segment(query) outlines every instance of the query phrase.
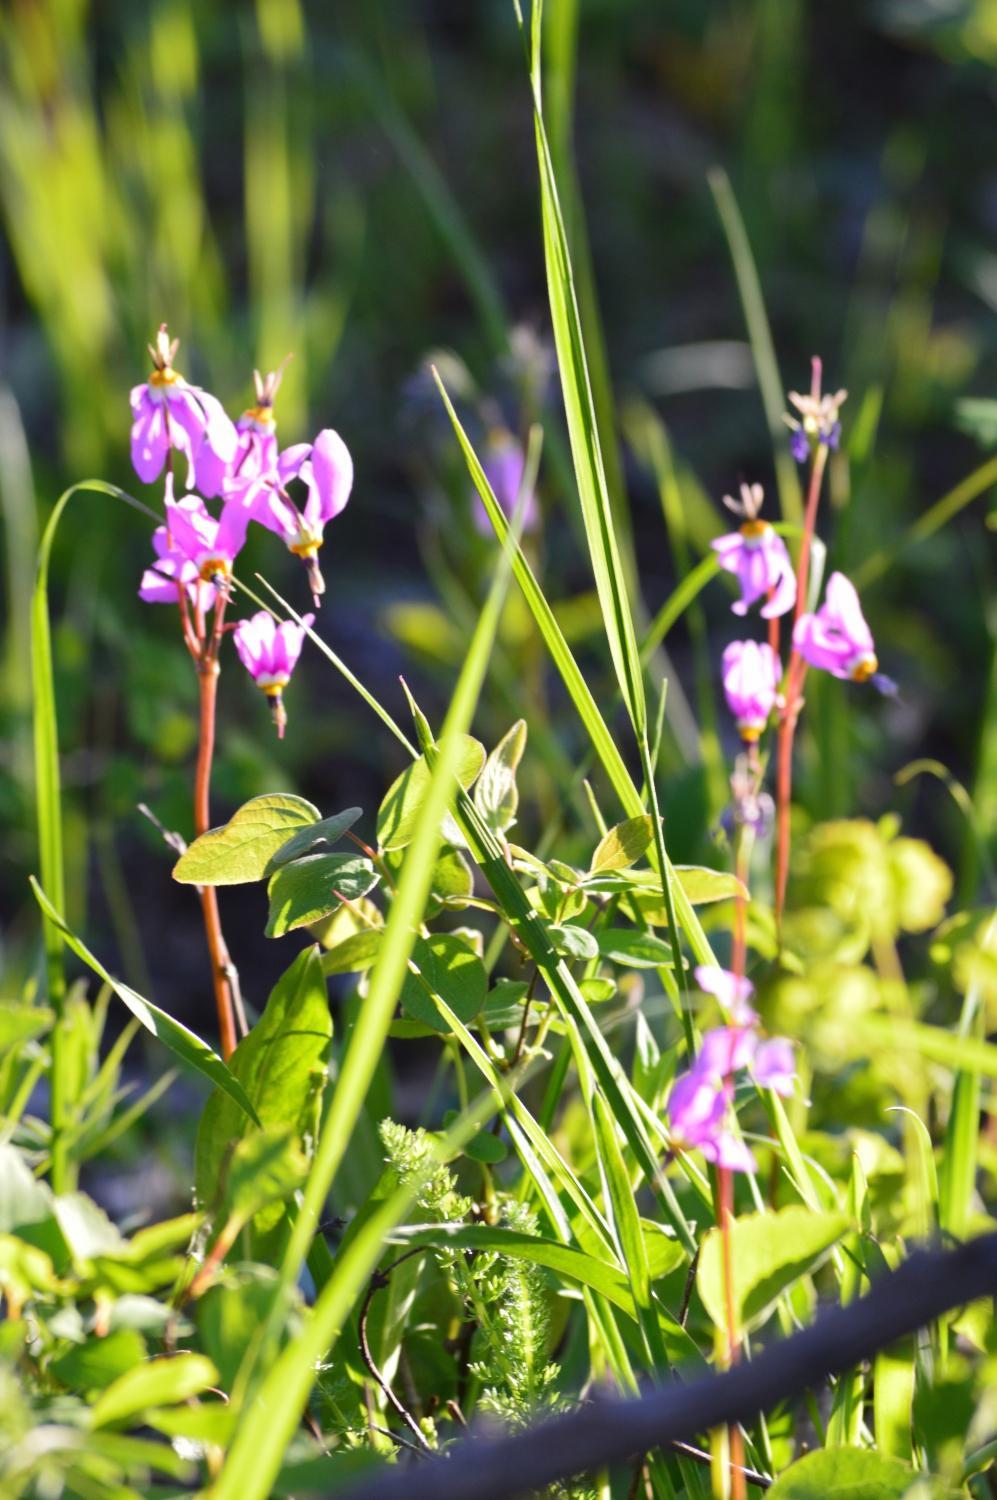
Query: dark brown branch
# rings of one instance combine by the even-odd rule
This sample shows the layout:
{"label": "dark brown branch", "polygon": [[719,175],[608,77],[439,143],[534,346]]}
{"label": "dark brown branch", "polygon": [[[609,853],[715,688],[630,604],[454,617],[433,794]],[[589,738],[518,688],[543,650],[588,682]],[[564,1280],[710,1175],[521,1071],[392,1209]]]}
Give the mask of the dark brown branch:
{"label": "dark brown branch", "polygon": [[419,1446],[417,1450],[425,1454],[433,1451],[424,1433],[415,1419],[396,1395],[376,1363],[371,1352],[367,1335],[367,1324],[371,1303],[376,1292],[387,1286],[392,1272],[406,1260],[417,1254],[425,1253],[421,1246],[398,1257],[389,1267],[372,1275],[361,1309],[358,1330],[362,1357],[371,1375],[381,1390],[386,1400],[413,1433]]}
{"label": "dark brown branch", "polygon": [[997,1234],[986,1235],[953,1250],[917,1250],[897,1271],[878,1280],[870,1293],[846,1307],[825,1311],[809,1329],[768,1347],[753,1360],[685,1386],[670,1383],[632,1400],[605,1397],[516,1435],[471,1438],[453,1446],[446,1458],[403,1470],[385,1469],[336,1492],[338,1500],[503,1500],[644,1452],[695,1438],[700,1433],[725,1424],[752,1422],[759,1414],[833,1376],[840,1375],[952,1309],[997,1291]]}

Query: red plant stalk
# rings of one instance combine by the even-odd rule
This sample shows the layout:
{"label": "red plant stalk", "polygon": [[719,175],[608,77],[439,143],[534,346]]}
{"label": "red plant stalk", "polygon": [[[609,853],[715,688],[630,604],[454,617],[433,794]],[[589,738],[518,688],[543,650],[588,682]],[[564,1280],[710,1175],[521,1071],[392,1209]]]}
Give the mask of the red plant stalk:
{"label": "red plant stalk", "polygon": [[[802,706],[802,689],[807,667],[799,652],[793,649],[790,656],[778,733],[776,783],[777,826],[776,831],[775,915],[777,935],[780,939],[788,875],[790,848],[790,812],[792,781],[792,754],[796,727]],[[816,447],[811,470],[800,553],[796,574],[797,594],[793,617],[793,631],[805,609],[808,586],[811,550],[823,477],[829,449],[823,442]]]}
{"label": "red plant stalk", "polygon": [[[213,629],[209,638],[206,634],[204,616],[200,603],[196,603],[192,623],[186,588],[178,583],[177,594],[182,637],[198,673],[199,689],[199,741],[194,790],[194,836],[202,835],[210,827],[210,782],[214,751],[219,649],[227,596],[227,584],[218,581]],[[212,977],[219,1027],[222,1056],[227,1062],[237,1043],[235,1022],[236,998],[234,993],[235,971],[222,932],[216,892],[212,886],[198,887],[212,968]],[[174,467],[169,408],[164,406],[167,441],[167,471],[172,476]]]}
{"label": "red plant stalk", "polygon": [[[226,599],[223,589],[219,586],[216,600],[214,624],[210,638],[204,639],[202,626],[198,631],[200,647],[195,659],[198,675],[200,704],[198,753],[194,791],[194,824],[197,837],[207,831],[210,825],[210,782],[214,750],[217,691],[219,670],[218,657]],[[236,1045],[235,1000],[233,989],[234,970],[223,936],[215,887],[207,886],[198,887],[211,963],[213,984],[218,1018],[222,1056],[227,1062]]]}

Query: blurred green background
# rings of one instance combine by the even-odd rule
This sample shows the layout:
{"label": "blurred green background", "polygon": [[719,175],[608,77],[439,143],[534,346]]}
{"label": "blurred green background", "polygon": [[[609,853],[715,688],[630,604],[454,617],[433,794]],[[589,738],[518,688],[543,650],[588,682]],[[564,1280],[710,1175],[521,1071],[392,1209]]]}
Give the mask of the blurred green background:
{"label": "blurred green background", "polygon": [[[24,878],[36,865],[31,803],[28,608],[38,527],[66,484],[98,474],[157,504],[130,473],[128,389],[147,375],[145,344],[163,319],[182,341],[178,367],[239,411],[251,402],[251,373],[293,353],[277,406],[284,443],[335,425],[355,455],[354,499],[327,536],[321,633],[367,681],[401,711],[400,672],[434,712],[445,698],[491,568],[492,550],[474,527],[466,479],[426,367],[435,356],[476,441],[498,420],[518,431],[543,420],[542,533],[529,541],[547,593],[608,706],[612,690],[568,473],[552,374],[528,84],[511,0],[361,0],[340,4],[6,0],[0,21],[0,269],[0,493],[4,570],[0,885],[8,963],[34,963],[35,921]],[[611,480],[649,619],[720,528],[719,497],[745,479],[762,480],[777,504],[772,451],[729,248],[706,174],[722,164],[743,214],[786,384],[805,386],[811,353],[823,354],[828,385],[851,391],[822,523],[831,563],[857,575],[896,700],[812,676],[797,788],[807,817],[897,809],[958,868],[965,897],[976,893],[979,870],[953,809],[925,783],[899,792],[892,774],[915,755],[936,755],[975,790],[983,836],[997,824],[993,574],[987,469],[954,522],[919,544],[909,529],[997,446],[997,408],[988,405],[997,357],[997,0],[838,0],[548,0],[548,101],[576,251],[592,336],[603,338],[620,442]],[[169,878],[169,856],[135,804],[188,835],[195,685],[170,612],[141,607],[135,593],[149,547],[146,523],[100,495],[75,499],[56,540],[53,593],[73,922],[136,983],[187,1016],[211,1013],[196,905]],[[297,787],[328,812],[355,801],[372,817],[399,760],[377,724],[326,664],[312,655],[289,692],[290,735],[281,745],[236,661],[223,678],[217,812],[263,790]],[[661,779],[673,857],[710,861],[733,738],[714,697],[714,668],[736,625],[719,582],[673,633],[653,672],[671,676]],[[563,806],[569,834],[591,846],[583,796],[564,796],[583,743],[516,601],[511,601],[478,727],[491,742],[522,712],[531,724],[524,843]],[[261,992],[288,959],[263,939],[259,892],[224,905]],[[304,584],[291,558],[260,533],[246,558],[304,608]]]}

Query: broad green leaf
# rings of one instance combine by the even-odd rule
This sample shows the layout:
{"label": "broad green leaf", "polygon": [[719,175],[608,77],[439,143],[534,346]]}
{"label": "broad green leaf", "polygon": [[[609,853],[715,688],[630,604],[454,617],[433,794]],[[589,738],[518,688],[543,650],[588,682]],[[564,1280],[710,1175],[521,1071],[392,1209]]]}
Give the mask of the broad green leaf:
{"label": "broad green leaf", "polygon": [[18,1047],[48,1031],[54,1022],[55,1013],[48,1007],[10,1001],[0,1001],[0,1055],[13,1047]]}
{"label": "broad green leaf", "polygon": [[319,822],[320,813],[310,802],[293,794],[277,793],[253,798],[238,809],[224,826],[209,830],[193,841],[174,867],[173,878],[180,882],[207,885],[227,885],[253,882],[264,878],[273,857],[295,836]]}
{"label": "broad green leaf", "polygon": [[[750,892],[733,874],[696,866],[674,866],[673,871],[674,880],[692,907],[733,899],[739,895],[748,901]],[[667,926],[667,913],[660,886],[648,887],[643,882],[629,896],[630,903],[643,921],[653,926]],[[644,872],[630,872],[639,875]]]}
{"label": "broad green leaf", "polygon": [[613,979],[606,977],[590,977],[579,979],[579,988],[585,1000],[592,1004],[600,1004],[605,1003],[612,999],[617,992],[617,984]]}
{"label": "broad green leaf", "polygon": [[382,939],[382,928],[356,932],[323,954],[321,960],[323,974],[329,975],[362,972],[370,968],[376,960]]}
{"label": "broad green leaf", "polygon": [[594,875],[606,872],[626,869],[640,859],[651,845],[653,838],[653,826],[650,816],[643,815],[626,820],[609,829],[600,841],[592,857],[590,873]]}
{"label": "broad green leaf", "polygon": [[[198,1300],[196,1317],[201,1346],[218,1368],[222,1390],[231,1390],[246,1351],[255,1338],[268,1310],[274,1292],[275,1274],[268,1265],[236,1266],[231,1280],[215,1284]],[[298,1321],[295,1309],[292,1313],[292,1329]]]}
{"label": "broad green leaf", "polygon": [[456,848],[444,848],[434,866],[431,887],[431,898],[427,906],[427,918],[432,916],[439,908],[441,902],[446,901],[456,907],[473,892],[473,873],[464,855]]}
{"label": "broad green leaf", "polygon": [[[377,837],[382,849],[391,850],[404,848],[411,842],[419,813],[428,791],[431,774],[424,754],[406,768],[391,786],[382,803],[377,815]],[[485,750],[479,741],[466,734],[460,737],[455,776],[465,790],[473,785],[485,762]]]}
{"label": "broad green leaf", "polygon": [[[744,1215],[732,1224],[735,1307],[741,1332],[764,1321],[784,1291],[801,1277],[815,1270],[836,1242],[849,1228],[850,1220],[845,1213],[821,1213],[796,1205],[772,1213]],[[715,1227],[704,1236],[697,1275],[697,1285],[705,1307],[717,1328],[726,1328],[721,1234]]]}
{"label": "broad green leaf", "polygon": [[100,1337],[89,1337],[84,1344],[71,1347],[67,1352],[51,1362],[49,1368],[60,1382],[75,1391],[103,1389],[141,1363],[146,1357],[146,1341],[134,1329],[120,1328]]}
{"label": "broad green leaf", "polygon": [[657,968],[672,963],[672,950],[668,943],[652,934],[635,929],[609,928],[597,932],[599,951],[603,957],[615,963],[632,968]]}
{"label": "broad green leaf", "polygon": [[428,939],[418,939],[413,948],[410,964],[417,972],[409,972],[403,985],[400,998],[403,1011],[414,1020],[446,1033],[451,1029],[434,1002],[432,994],[438,994],[465,1024],[476,1016],[484,1004],[488,988],[487,974],[480,958],[461,940],[450,934],[435,934]]}
{"label": "broad green leaf", "polygon": [[54,1204],[53,1195],[47,1183],[36,1178],[23,1154],[11,1144],[0,1144],[0,1233],[21,1232],[33,1225],[43,1225],[54,1220]]}
{"label": "broad green leaf", "polygon": [[54,1215],[77,1269],[83,1269],[87,1263],[100,1256],[113,1256],[126,1249],[126,1243],[121,1234],[102,1208],[80,1191],[56,1196],[53,1205]]}
{"label": "broad green leaf", "polygon": [[[230,1061],[231,1073],[242,1085],[260,1123],[269,1129],[289,1128],[298,1140],[315,1139],[321,1096],[327,1075],[332,1026],[326,985],[317,945],[300,953],[274,987],[261,1018],[251,1032],[238,1045]],[[195,1155],[195,1198],[204,1207],[212,1206],[224,1179],[230,1154],[248,1126],[228,1097],[217,1091],[207,1101],[199,1127]]]}
{"label": "broad green leaf", "polygon": [[182,1403],[218,1382],[218,1372],[210,1360],[200,1354],[183,1352],[171,1357],[156,1358],[138,1365],[117,1379],[105,1390],[93,1409],[92,1421],[95,1428],[132,1422],[147,1408]]}
{"label": "broad green leaf", "polygon": [[768,1492],[769,1500],[886,1500],[899,1500],[912,1488],[919,1476],[929,1485],[927,1495],[937,1495],[937,1486],[924,1476],[920,1476],[908,1465],[868,1449],[838,1447],[825,1449],[805,1455],[781,1474]]}
{"label": "broad green leaf", "polygon": [[475,804],[488,826],[498,832],[505,832],[515,821],[519,798],[516,775],[526,745],[527,733],[526,721],[519,719],[507,732],[488,756],[474,790]]}
{"label": "broad green leaf", "polygon": [[294,1129],[287,1127],[273,1127],[260,1130],[251,1130],[235,1145],[228,1163],[225,1199],[227,1213],[240,1223],[245,1223],[263,1210],[286,1202],[300,1186],[307,1172],[308,1162],[298,1142]]}
{"label": "broad green leaf", "polygon": [[277,869],[270,878],[268,886],[269,908],[266,937],[277,938],[295,929],[320,920],[343,902],[363,898],[380,880],[368,857],[358,854],[319,853],[307,855]]}
{"label": "broad green leaf", "polygon": [[336,815],[305,827],[280,846],[263,871],[264,876],[269,875],[276,869],[313,852],[326,852],[325,846],[330,846],[339,840],[353,825],[361,815],[362,811],[359,807],[351,807]]}
{"label": "broad green leaf", "polygon": [[31,877],[32,888],[39,904],[71,950],[97,974],[118,996],[142,1025],[176,1055],[229,1095],[239,1108],[255,1120],[253,1109],[240,1084],[220,1057],[191,1031],[125,984],[113,978],[66,925],[35,879]]}
{"label": "broad green leaf", "polygon": [[595,936],[585,928],[571,923],[553,924],[546,929],[556,952],[572,960],[590,960],[599,957],[600,948]]}
{"label": "broad green leaf", "polygon": [[693,906],[731,899],[739,894],[748,900],[749,894],[747,887],[732,874],[700,866],[679,865],[674,867],[674,875],[689,901]]}

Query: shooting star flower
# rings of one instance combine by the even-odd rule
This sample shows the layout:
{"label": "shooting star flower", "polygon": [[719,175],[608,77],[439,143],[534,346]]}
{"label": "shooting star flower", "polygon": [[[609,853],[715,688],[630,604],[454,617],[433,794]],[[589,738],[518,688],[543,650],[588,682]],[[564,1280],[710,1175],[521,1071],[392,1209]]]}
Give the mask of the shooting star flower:
{"label": "shooting star flower", "polygon": [[822,669],[841,679],[864,682],[877,675],[878,663],[872,634],[864,618],[855,588],[843,574],[836,572],[831,575],[826,588],[824,603],[816,613],[802,615],[795,626],[793,640],[794,647],[809,665]]}
{"label": "shooting star flower", "polygon": [[796,584],[791,561],[785,543],[770,524],[760,519],[759,514],[763,501],[762,486],[742,484],[740,501],[726,495],[723,502],[733,513],[744,518],[738,530],[716,539],[711,544],[723,569],[736,575],[741,589],[741,598],[732,605],[733,613],[743,616],[758,599],[767,599],[760,612],[765,619],[780,616],[792,608],[796,599]]}
{"label": "shooting star flower", "polygon": [[847,390],[841,389],[834,394],[821,394],[822,361],[815,357],[812,362],[812,380],[810,393],[804,396],[796,392],[788,392],[788,399],[798,415],[785,413],[783,419],[791,430],[790,449],[797,462],[805,463],[820,444],[835,450],[839,446],[841,432],[840,409],[847,397]]}
{"label": "shooting star flower", "polygon": [[193,484],[196,460],[207,451],[217,463],[228,464],[236,450],[236,429],[218,400],[203,389],[190,384],[172,367],[179,341],[171,340],[164,323],[158,331],[155,344],[148,346],[153,365],[148,381],[132,388],[130,399],[133,415],[131,434],[131,458],[138,477],[145,483],[152,483],[161,472],[171,447],[183,454],[188,462],[188,486]]}
{"label": "shooting star flower", "polygon": [[258,687],[270,700],[272,716],[279,738],[283,738],[286,722],[283,693],[298,662],[305,636],[305,626],[310,627],[314,620],[312,613],[302,616],[303,625],[289,619],[279,624],[268,611],[263,610],[251,617],[240,621],[233,634],[234,643],[240,659]]}
{"label": "shooting star flower", "polygon": [[780,703],[779,685],[783,674],[779,657],[769,644],[749,640],[730,642],[723,654],[723,685],[727,704],[743,741],[747,744],[755,743],[764,731],[772,711]]}
{"label": "shooting star flower", "polygon": [[[498,426],[489,432],[484,449],[483,466],[487,479],[506,518],[511,520],[518,503],[526,466],[525,454],[520,444],[509,430]],[[539,509],[535,491],[531,489],[524,498],[522,528],[524,532],[535,530],[539,522]],[[485,507],[479,496],[475,493],[473,511],[475,526],[486,537],[494,533]]]}

